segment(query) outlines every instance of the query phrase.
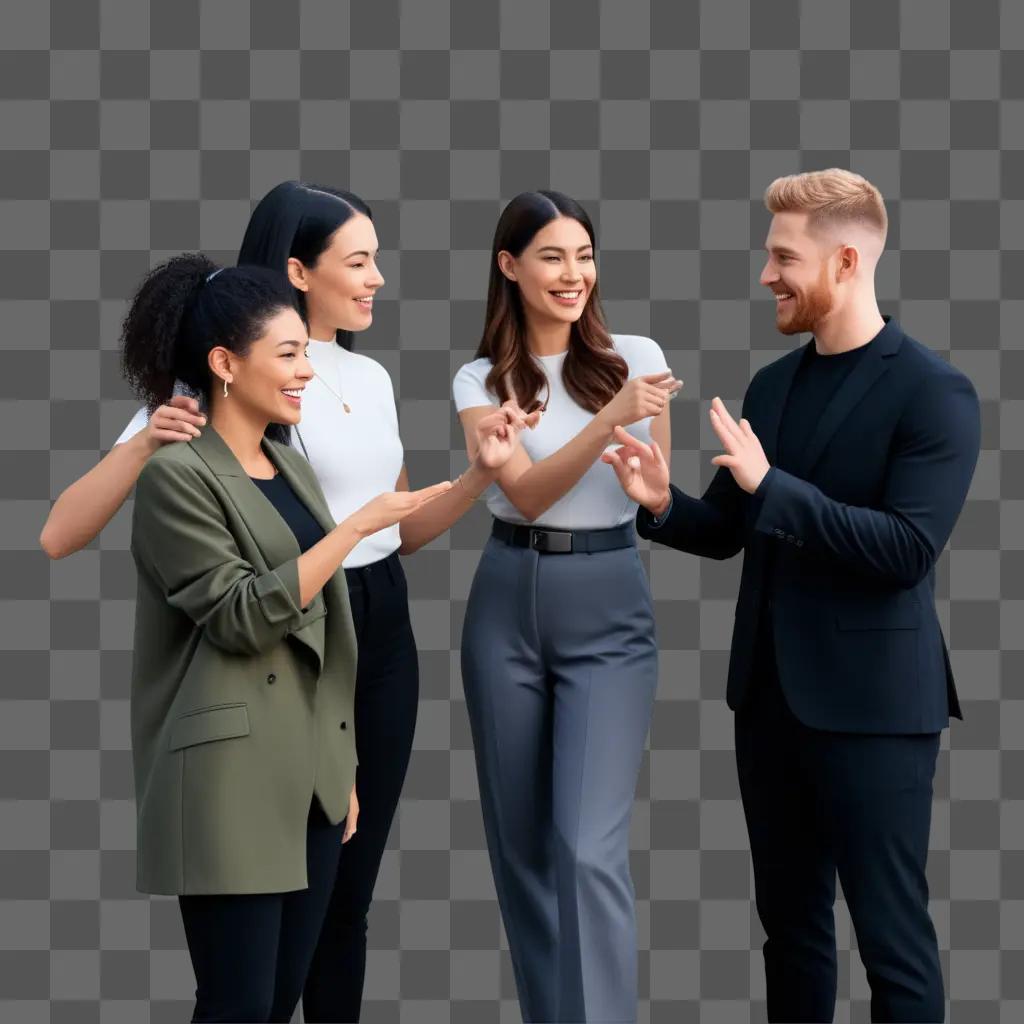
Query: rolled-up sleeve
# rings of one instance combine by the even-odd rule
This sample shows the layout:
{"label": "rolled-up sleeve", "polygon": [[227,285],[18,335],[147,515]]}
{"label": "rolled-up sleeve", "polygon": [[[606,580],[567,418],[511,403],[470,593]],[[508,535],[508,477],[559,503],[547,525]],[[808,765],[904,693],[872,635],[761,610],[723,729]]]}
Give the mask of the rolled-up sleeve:
{"label": "rolled-up sleeve", "polygon": [[167,601],[203,629],[211,642],[234,654],[260,654],[270,649],[303,621],[297,559],[292,559],[268,572],[260,572],[242,556],[217,498],[192,467],[166,459],[150,459],[140,475],[136,489],[131,548],[140,571],[148,572],[166,596]]}

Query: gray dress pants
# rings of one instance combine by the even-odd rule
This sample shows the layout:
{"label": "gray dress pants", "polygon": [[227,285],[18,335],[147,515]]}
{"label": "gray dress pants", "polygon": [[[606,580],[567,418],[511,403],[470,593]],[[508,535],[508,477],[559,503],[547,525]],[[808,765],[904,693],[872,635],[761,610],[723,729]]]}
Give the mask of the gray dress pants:
{"label": "gray dress pants", "polygon": [[469,597],[462,639],[462,673],[473,738],[488,848],[524,1020],[536,1024],[635,1021],[637,1009],[637,954],[634,892],[628,864],[629,822],[657,683],[657,649],[650,589],[636,547],[593,553],[555,554],[511,546],[492,537],[484,549]]}

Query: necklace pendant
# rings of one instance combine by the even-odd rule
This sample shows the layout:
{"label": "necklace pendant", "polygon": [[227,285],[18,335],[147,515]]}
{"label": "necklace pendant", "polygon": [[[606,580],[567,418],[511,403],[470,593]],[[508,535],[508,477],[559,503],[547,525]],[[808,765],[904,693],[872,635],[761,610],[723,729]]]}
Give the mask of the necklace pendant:
{"label": "necklace pendant", "polygon": [[346,414],[350,414],[351,413],[351,409],[347,402],[342,401],[343,407]]}

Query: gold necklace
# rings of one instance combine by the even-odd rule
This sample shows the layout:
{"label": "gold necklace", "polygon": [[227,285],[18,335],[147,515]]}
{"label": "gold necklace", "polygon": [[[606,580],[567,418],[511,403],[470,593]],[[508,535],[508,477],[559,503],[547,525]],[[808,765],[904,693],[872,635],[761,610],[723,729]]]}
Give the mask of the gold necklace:
{"label": "gold necklace", "polygon": [[[328,384],[326,380],[319,372],[314,369],[314,376],[327,388],[329,392],[337,398],[341,404],[346,414],[351,414],[351,408],[344,398]],[[340,382],[340,374],[335,360],[335,369]],[[332,355],[332,359],[336,360],[336,357]]]}

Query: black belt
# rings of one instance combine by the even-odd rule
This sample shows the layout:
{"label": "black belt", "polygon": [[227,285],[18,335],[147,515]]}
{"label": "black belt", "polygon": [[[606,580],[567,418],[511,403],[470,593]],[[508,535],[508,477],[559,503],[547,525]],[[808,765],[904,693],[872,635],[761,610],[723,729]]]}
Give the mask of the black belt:
{"label": "black belt", "polygon": [[492,536],[510,545],[527,548],[544,553],[592,553],[636,546],[636,537],[632,521],[610,529],[576,530],[559,530],[511,523],[498,519],[493,520]]}

